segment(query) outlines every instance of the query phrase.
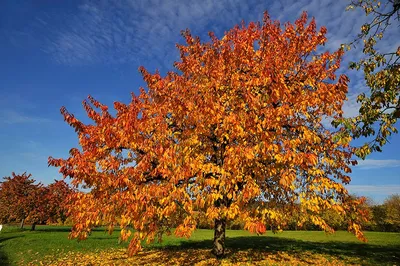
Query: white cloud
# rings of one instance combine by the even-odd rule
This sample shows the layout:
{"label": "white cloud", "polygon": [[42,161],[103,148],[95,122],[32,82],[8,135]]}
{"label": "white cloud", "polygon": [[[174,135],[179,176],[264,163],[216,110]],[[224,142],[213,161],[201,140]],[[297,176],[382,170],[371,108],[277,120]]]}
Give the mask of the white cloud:
{"label": "white cloud", "polygon": [[13,92],[15,90],[3,88],[0,88],[0,105],[3,109],[10,108],[17,106],[22,109],[27,110],[27,109],[31,110],[36,108],[37,106],[27,97],[22,94]]}
{"label": "white cloud", "polygon": [[385,160],[365,159],[367,160],[359,160],[358,163],[357,168],[365,169],[369,169],[386,168],[400,167],[400,160],[391,159]]}
{"label": "white cloud", "polygon": [[[205,1],[200,3],[196,1],[126,1],[88,1],[79,7],[79,12],[67,20],[63,28],[55,33],[51,38],[50,47],[45,48],[47,52],[51,53],[58,62],[65,64],[93,64],[100,63],[113,64],[134,63],[141,64],[154,58],[159,63],[164,64],[166,60],[174,60],[178,54],[175,48],[175,43],[181,40],[179,31],[189,28],[203,30],[206,24],[213,18],[225,17],[225,23],[230,20],[235,20],[239,15],[240,6],[238,1],[229,1],[230,5],[217,1]],[[232,8],[229,16],[220,11],[226,10],[230,7]],[[218,28],[218,22],[210,28]]]}
{"label": "white cloud", "polygon": [[282,23],[295,20],[303,11],[307,11],[310,17],[315,16],[318,27],[326,25],[328,29],[328,41],[326,49],[330,50],[337,49],[341,43],[352,40],[355,36],[363,22],[364,15],[360,16],[360,12],[344,12],[348,1],[292,0],[274,1],[271,5],[268,1],[256,0],[243,1],[235,0],[208,0],[204,1],[186,0],[153,0],[93,1],[89,0],[80,6],[77,13],[63,18],[58,18],[62,26],[56,29],[50,29],[49,15],[43,16],[37,20],[41,27],[47,27],[50,33],[48,45],[44,50],[53,55],[54,59],[63,64],[74,65],[103,63],[108,64],[118,64],[129,63],[142,64],[154,60],[160,67],[169,66],[177,59],[178,54],[175,46],[175,42],[182,42],[179,31],[189,28],[196,35],[205,37],[210,30],[220,34],[244,20],[248,22],[262,19],[263,13],[266,9],[273,19],[279,19]]}
{"label": "white cloud", "polygon": [[18,154],[26,160],[33,161],[42,162],[46,162],[48,158],[48,156],[47,156],[33,152],[22,152]]}
{"label": "white cloud", "polygon": [[352,193],[363,194],[363,193],[367,194],[372,193],[376,195],[389,195],[396,194],[400,193],[400,185],[349,185],[345,187]]}
{"label": "white cloud", "polygon": [[51,122],[53,121],[47,118],[40,117],[28,115],[23,114],[13,110],[0,110],[0,123],[11,124],[32,123],[44,123]]}
{"label": "white cloud", "polygon": [[357,100],[358,94],[354,93],[352,93],[347,95],[348,100],[344,102],[342,109],[343,111],[343,115],[346,117],[353,117],[358,115],[359,113],[360,104],[356,102],[358,101]]}

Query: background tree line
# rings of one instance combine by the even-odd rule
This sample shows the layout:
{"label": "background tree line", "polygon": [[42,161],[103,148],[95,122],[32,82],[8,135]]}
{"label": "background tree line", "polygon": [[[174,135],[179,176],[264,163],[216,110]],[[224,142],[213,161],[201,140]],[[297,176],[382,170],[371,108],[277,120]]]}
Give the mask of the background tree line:
{"label": "background tree line", "polygon": [[[371,199],[367,199],[362,206],[363,210],[367,213],[368,220],[363,222],[362,225],[363,230],[367,231],[400,232],[400,196],[397,194],[389,196],[382,204],[374,204]],[[328,222],[330,226],[336,230],[346,230],[347,226],[346,222],[344,221],[343,217],[334,212],[326,210],[323,215]],[[305,223],[303,227],[296,226],[296,217],[293,217],[292,223],[288,225],[288,229],[293,230],[319,230],[315,226],[310,223]]]}
{"label": "background tree line", "polygon": [[[371,199],[367,199],[362,206],[363,210],[367,213],[368,221],[364,221],[362,225],[363,230],[368,231],[396,232],[400,232],[400,195],[397,194],[389,196],[382,204],[374,204]],[[322,215],[323,217],[334,230],[347,230],[348,225],[343,216],[332,210],[326,210]],[[302,224],[298,224],[301,219],[300,215],[293,214],[289,222],[281,229],[290,230],[321,230],[311,222],[307,221]],[[244,222],[240,221],[240,219],[236,219],[230,223],[227,227],[234,230],[240,230],[244,228]],[[214,228],[209,223],[205,217],[200,218],[199,228],[208,229]],[[279,228],[275,228],[269,227],[268,229],[274,230],[279,230]]]}
{"label": "background tree line", "polygon": [[[0,183],[0,223],[20,223],[21,229],[26,222],[32,225],[31,229],[34,230],[37,224],[64,224],[69,223],[68,214],[68,199],[73,198],[77,191],[71,188],[67,183],[62,180],[54,182],[46,186],[35,181],[30,174],[24,173],[20,175],[13,173],[11,177],[4,177],[4,181]],[[363,203],[362,208],[367,214],[368,220],[362,224],[363,230],[369,231],[400,232],[400,194],[390,195],[382,204],[374,204],[372,200],[368,199]],[[280,228],[266,227],[275,231],[282,229],[289,230],[321,230],[310,221],[299,223],[302,218],[294,213],[288,223]],[[325,210],[322,215],[323,217],[334,230],[346,230],[348,225],[344,217],[332,210]],[[212,229],[213,226],[204,214],[198,212],[199,220],[198,228],[208,229]],[[226,228],[235,230],[244,229],[245,223],[239,219],[235,219],[228,224]]]}
{"label": "background tree line", "polygon": [[63,224],[67,219],[67,211],[65,203],[69,196],[76,192],[67,183],[62,180],[58,181],[56,180],[52,183],[46,186],[35,181],[29,173],[18,174],[12,173],[12,177],[3,177],[4,181],[0,183],[0,223],[20,223],[20,227],[23,228],[26,222],[32,225],[31,230],[35,230],[36,224]]}

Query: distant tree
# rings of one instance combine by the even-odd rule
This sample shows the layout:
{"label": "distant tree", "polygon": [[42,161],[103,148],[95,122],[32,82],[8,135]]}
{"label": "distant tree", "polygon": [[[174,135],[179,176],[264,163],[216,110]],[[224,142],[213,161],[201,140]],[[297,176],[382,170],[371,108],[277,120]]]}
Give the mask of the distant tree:
{"label": "distant tree", "polygon": [[2,215],[1,220],[4,222],[17,221],[21,221],[21,226],[22,229],[27,218],[32,218],[35,222],[38,217],[41,210],[37,209],[42,207],[41,204],[42,184],[34,184],[35,180],[31,178],[31,174],[24,173],[20,175],[18,175],[13,172],[11,177],[4,177],[4,181],[0,183],[0,202],[2,210],[1,213]]}
{"label": "distant tree", "polygon": [[67,210],[66,205],[68,200],[72,195],[76,191],[70,187],[65,181],[61,180],[53,180],[55,181],[47,186],[47,202],[48,206],[47,208],[48,216],[47,223],[57,223],[59,222],[64,223],[67,218]]}
{"label": "distant tree", "polygon": [[[346,49],[362,49],[358,45],[359,40],[363,40],[362,51],[366,56],[356,62],[351,62],[350,68],[364,71],[365,82],[370,89],[369,93],[363,93],[358,96],[358,101],[361,105],[357,117],[337,119],[337,124],[344,124],[354,138],[368,137],[373,139],[357,149],[356,153],[359,157],[364,158],[373,151],[381,151],[384,144],[388,142],[388,137],[393,133],[397,133],[396,123],[400,117],[400,47],[388,46],[383,48],[378,46],[388,29],[392,27],[398,29],[400,25],[400,0],[394,0],[381,1],[375,0],[353,0],[347,9],[352,9],[359,8],[363,9],[370,20],[361,27],[361,32],[352,43],[345,45]],[[396,36],[389,36],[390,40],[398,39],[399,33],[397,29]],[[399,43],[394,42],[397,46]]]}
{"label": "distant tree", "polygon": [[26,200],[28,213],[26,220],[27,222],[31,223],[31,230],[34,231],[37,224],[42,224],[46,222],[49,218],[49,207],[48,192],[49,192],[48,188],[42,185],[43,184],[38,184],[35,189],[31,191],[31,193],[27,197],[29,198]]}
{"label": "distant tree", "polygon": [[142,89],[139,96],[133,95],[130,105],[115,102],[116,116],[111,116],[107,107],[91,97],[83,104],[93,124],[84,124],[62,107],[63,119],[77,131],[81,149],[72,148],[67,159],[49,158],[49,164],[58,167],[65,177],[70,176],[74,185],[82,184],[92,189],[88,194],[77,193],[71,211],[75,224],[71,237],[86,238],[91,227],[103,221],[112,227],[118,223],[121,227],[121,239],[126,240],[134,234],[129,246],[130,254],[140,251],[142,240],[150,242],[166,233],[176,224],[175,235],[188,238],[195,229],[201,212],[214,227],[213,253],[218,257],[223,256],[225,249],[225,230],[228,222],[240,218],[247,230],[260,234],[266,231],[267,226],[279,230],[289,222],[292,213],[299,213],[302,219],[307,219],[320,228],[332,232],[333,230],[321,215],[325,209],[330,209],[345,216],[348,229],[364,240],[359,221],[364,218],[357,208],[361,201],[350,198],[344,185],[350,182],[350,165],[356,163],[352,159],[351,139],[342,132],[327,129],[321,121],[327,117],[335,118],[342,115],[341,107],[346,98],[348,78],[344,75],[336,77],[343,51],[318,53],[318,47],[326,42],[325,27],[317,31],[315,20],[309,22],[305,12],[294,24],[286,23],[284,28],[265,13],[263,23],[251,23],[233,28],[220,39],[210,32],[211,41],[202,43],[187,30],[183,34],[187,44],[178,46],[181,56],[180,62],[175,62],[176,72],[169,72],[164,78],[158,73],[152,74],[140,68],[149,91]]}
{"label": "distant tree", "polygon": [[3,182],[0,183],[0,223],[6,223],[16,221],[21,221],[21,229],[27,221],[32,225],[31,230],[35,230],[37,224],[52,223],[59,221],[64,222],[67,217],[66,203],[68,199],[75,191],[64,181],[59,181],[55,180],[55,182],[45,186],[40,183],[35,184],[35,180],[31,178],[31,175],[26,174],[18,175],[12,172],[12,177],[5,177]]}
{"label": "distant tree", "polygon": [[394,231],[400,232],[400,194],[390,196],[388,199],[386,199],[383,205],[386,213],[384,220],[391,228],[393,232]]}
{"label": "distant tree", "polygon": [[[374,201],[371,198],[367,197],[361,197],[364,199],[362,204],[360,204],[359,208],[364,214],[365,219],[361,224],[364,229],[370,231],[375,230],[375,225],[373,213],[373,208],[375,205]],[[354,195],[354,197],[359,198],[359,196]]]}
{"label": "distant tree", "polygon": [[342,230],[346,228],[347,227],[345,219],[343,216],[336,212],[328,209],[328,210],[325,211],[323,215],[324,218],[331,227],[335,230]]}

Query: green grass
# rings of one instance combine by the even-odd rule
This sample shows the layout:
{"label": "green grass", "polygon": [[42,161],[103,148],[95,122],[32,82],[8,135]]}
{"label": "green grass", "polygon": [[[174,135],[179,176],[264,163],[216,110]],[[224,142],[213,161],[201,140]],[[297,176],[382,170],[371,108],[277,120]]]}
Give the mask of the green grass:
{"label": "green grass", "polygon": [[49,254],[53,254],[56,255],[64,252],[73,251],[85,252],[112,248],[117,246],[126,247],[127,243],[118,244],[118,238],[119,232],[115,232],[111,235],[106,234],[104,229],[95,229],[89,238],[85,241],[69,240],[68,237],[71,227],[57,226],[37,226],[35,231],[31,231],[28,229],[22,231],[14,227],[3,227],[3,231],[0,234],[0,265],[14,265],[23,264],[39,258]]}
{"label": "green grass", "polygon": [[[228,230],[226,243],[227,249],[234,251],[243,250],[261,250],[273,253],[281,251],[293,254],[308,252],[339,258],[349,261],[356,259],[361,259],[364,265],[399,265],[400,259],[400,233],[365,232],[369,243],[362,243],[349,233],[340,231],[332,235],[327,235],[323,232],[311,231],[288,231],[278,234],[274,234],[270,232],[263,236],[257,236],[241,230],[236,231]],[[85,241],[67,240],[70,227],[48,226],[38,226],[36,231],[32,232],[28,230],[22,231],[14,227],[4,227],[0,235],[0,265],[14,265],[25,264],[31,261],[39,259],[47,255],[58,255],[70,251],[80,252],[84,253],[118,247],[126,247],[127,243],[118,244],[119,231],[110,236],[101,228],[95,229],[89,238]],[[172,236],[165,237],[162,243],[153,244],[150,248],[175,250],[192,248],[203,249],[208,249],[212,247],[213,230],[196,230],[190,239],[183,239]]]}

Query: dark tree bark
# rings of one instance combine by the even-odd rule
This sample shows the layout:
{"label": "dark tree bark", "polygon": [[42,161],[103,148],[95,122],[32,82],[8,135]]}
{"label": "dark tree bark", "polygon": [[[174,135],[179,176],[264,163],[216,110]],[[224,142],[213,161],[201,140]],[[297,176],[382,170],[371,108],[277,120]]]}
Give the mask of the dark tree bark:
{"label": "dark tree bark", "polygon": [[36,223],[32,223],[31,230],[31,231],[35,231],[36,225]]}
{"label": "dark tree bark", "polygon": [[214,232],[213,248],[212,253],[218,258],[220,258],[224,256],[225,250],[225,237],[226,225],[226,221],[225,217],[220,219],[215,219]]}

